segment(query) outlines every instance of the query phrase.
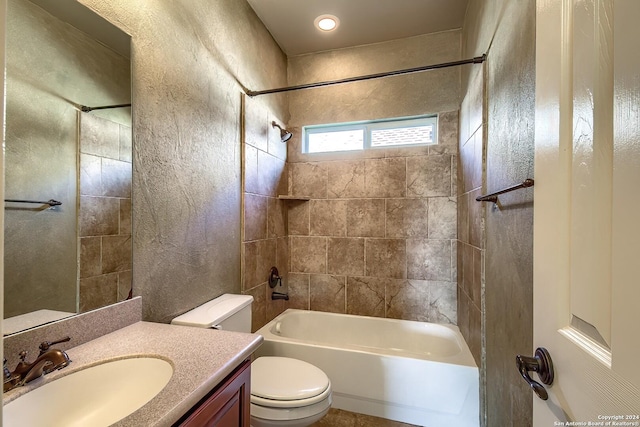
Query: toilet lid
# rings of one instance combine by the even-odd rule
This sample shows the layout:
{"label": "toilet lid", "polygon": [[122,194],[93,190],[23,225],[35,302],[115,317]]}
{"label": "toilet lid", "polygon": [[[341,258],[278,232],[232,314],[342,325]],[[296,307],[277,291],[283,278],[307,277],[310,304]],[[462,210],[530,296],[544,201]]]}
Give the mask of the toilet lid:
{"label": "toilet lid", "polygon": [[296,359],[281,357],[260,357],[251,364],[251,395],[261,398],[276,401],[289,401],[313,398],[320,395],[328,389],[330,384],[329,379],[322,370],[306,362]]}

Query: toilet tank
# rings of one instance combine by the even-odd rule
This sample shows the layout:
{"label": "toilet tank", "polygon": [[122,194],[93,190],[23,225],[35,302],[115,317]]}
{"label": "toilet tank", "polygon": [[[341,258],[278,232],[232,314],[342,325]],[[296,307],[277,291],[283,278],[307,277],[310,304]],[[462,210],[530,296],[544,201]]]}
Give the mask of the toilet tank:
{"label": "toilet tank", "polygon": [[251,332],[251,304],[254,298],[249,295],[224,294],[217,298],[205,303],[200,306],[177,317],[171,321],[171,324],[207,328],[212,328],[240,332]]}

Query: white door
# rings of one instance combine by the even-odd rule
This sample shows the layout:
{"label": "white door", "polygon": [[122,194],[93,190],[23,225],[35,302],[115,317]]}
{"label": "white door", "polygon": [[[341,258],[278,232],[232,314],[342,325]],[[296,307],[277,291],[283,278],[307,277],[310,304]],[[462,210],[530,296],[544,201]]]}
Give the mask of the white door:
{"label": "white door", "polygon": [[538,0],[536,22],[536,139],[534,210],[534,348],[545,347],[553,360],[555,375],[554,383],[547,387],[549,399],[545,401],[534,396],[534,427],[570,425],[640,426],[640,0]]}

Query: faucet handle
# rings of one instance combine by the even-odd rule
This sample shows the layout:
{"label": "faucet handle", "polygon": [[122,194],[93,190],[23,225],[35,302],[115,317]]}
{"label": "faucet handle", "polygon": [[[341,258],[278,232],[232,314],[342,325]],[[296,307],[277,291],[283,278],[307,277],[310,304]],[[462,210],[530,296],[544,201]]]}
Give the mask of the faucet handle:
{"label": "faucet handle", "polygon": [[40,351],[40,355],[41,355],[47,351],[53,345],[61,343],[70,341],[72,339],[68,336],[63,338],[62,339],[51,342],[47,341],[42,342],[39,347]]}

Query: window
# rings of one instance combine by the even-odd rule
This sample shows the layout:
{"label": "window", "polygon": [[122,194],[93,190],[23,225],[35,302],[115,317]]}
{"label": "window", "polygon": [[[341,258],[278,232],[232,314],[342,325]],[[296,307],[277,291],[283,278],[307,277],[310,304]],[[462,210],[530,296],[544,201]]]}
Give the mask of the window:
{"label": "window", "polygon": [[303,128],[303,153],[319,153],[363,150],[368,149],[437,144],[437,115],[416,117],[337,124],[307,126]]}

